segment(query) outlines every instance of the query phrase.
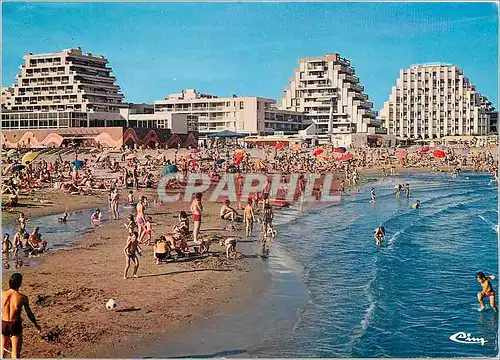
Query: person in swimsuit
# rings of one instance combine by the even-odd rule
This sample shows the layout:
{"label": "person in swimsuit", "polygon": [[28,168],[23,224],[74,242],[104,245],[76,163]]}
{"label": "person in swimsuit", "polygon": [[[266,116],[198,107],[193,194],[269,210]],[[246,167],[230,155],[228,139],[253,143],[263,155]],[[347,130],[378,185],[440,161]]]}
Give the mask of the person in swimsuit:
{"label": "person in swimsuit", "polygon": [[376,240],[376,244],[380,246],[382,243],[385,237],[385,229],[382,225],[375,230],[374,236]]}
{"label": "person in swimsuit", "polygon": [[97,210],[92,214],[90,218],[91,220],[91,224],[94,225],[98,224],[101,221],[102,215],[99,209],[95,209]]}
{"label": "person in swimsuit", "polygon": [[417,200],[415,204],[412,205],[412,208],[415,209],[419,209],[420,205],[420,200]]}
{"label": "person in swimsuit", "polygon": [[22,275],[19,273],[15,273],[10,276],[9,283],[9,290],[2,291],[2,338],[1,342],[2,350],[2,357],[6,358],[6,349],[10,342],[12,349],[12,358],[17,358],[21,357],[22,341],[22,332],[23,328],[22,324],[21,315],[22,309],[24,308],[29,319],[35,326],[40,334],[41,328],[29,306],[28,297],[18,291],[22,283]]}
{"label": "person in swimsuit", "polygon": [[127,223],[123,225],[128,229],[128,231],[129,235],[133,234],[137,229],[137,225],[132,214],[129,214],[127,218]]}
{"label": "person in swimsuit", "polygon": [[482,291],[477,294],[477,296],[480,306],[479,311],[481,311],[485,308],[483,298],[489,297],[491,309],[495,312],[497,312],[496,300],[495,296],[495,292],[490,281],[495,279],[495,275],[487,275],[482,272],[478,272],[475,276],[476,280],[480,283],[482,287]]}
{"label": "person in swimsuit", "polygon": [[245,225],[245,232],[247,237],[250,237],[252,233],[253,224],[255,220],[252,204],[254,202],[250,199],[249,199],[247,204],[244,209],[244,216],[243,214]]}
{"label": "person in swimsuit", "polygon": [[374,203],[376,200],[375,188],[372,187],[371,190],[371,200],[370,202]]}
{"label": "person in swimsuit", "polygon": [[14,256],[17,257],[20,249],[22,249],[23,246],[22,241],[24,233],[21,227],[19,229],[15,235],[13,241]]}
{"label": "person in swimsuit", "polygon": [[145,222],[146,221],[144,212],[145,210],[144,202],[145,198],[146,197],[142,196],[136,207],[136,213],[137,211],[136,219],[136,223],[138,227],[139,238],[139,242],[143,242],[146,235],[146,231]]}
{"label": "person in swimsuit", "polygon": [[2,242],[2,253],[8,255],[9,252],[12,247],[13,246],[11,241],[10,240],[10,234],[6,233],[5,232]]}
{"label": "person in swimsuit", "polygon": [[144,241],[148,243],[146,244],[150,244],[153,230],[152,229],[152,224],[151,226],[152,218],[148,216],[145,223],[144,224],[146,233],[145,235],[145,239]]}
{"label": "person in swimsuit", "polygon": [[402,187],[401,184],[397,184],[395,188],[396,195],[396,199],[400,199]]}
{"label": "person in swimsuit", "polygon": [[194,227],[193,228],[193,241],[198,244],[200,244],[198,237],[201,226],[203,206],[202,201],[202,193],[196,193],[195,198],[192,202],[190,208],[190,210],[193,216]]}
{"label": "person in swimsuit", "polygon": [[234,221],[236,216],[237,216],[237,213],[235,209],[229,206],[230,204],[230,200],[228,199],[227,198],[224,202],[223,206],[221,207],[220,214],[220,218],[223,220],[229,220]]}
{"label": "person in swimsuit", "polygon": [[18,219],[20,226],[24,233],[26,230],[26,224],[27,220],[24,214],[24,213],[21,212]]}
{"label": "person in swimsuit", "polygon": [[410,194],[410,185],[408,182],[405,186],[404,191],[405,189],[405,194],[406,198],[409,198]]}
{"label": "person in swimsuit", "polygon": [[156,264],[158,265],[168,257],[170,253],[170,249],[165,236],[161,236],[154,246],[154,256],[156,260]]}
{"label": "person in swimsuit", "polygon": [[133,194],[133,190],[130,190],[127,198],[127,204],[130,204],[135,203],[134,195]]}
{"label": "person in swimsuit", "polygon": [[112,217],[114,220],[118,220],[119,218],[118,204],[119,202],[119,193],[117,189],[116,188],[112,191],[111,196],[111,207]]}
{"label": "person in swimsuit", "polygon": [[125,256],[126,260],[126,266],[124,272],[124,279],[128,278],[127,274],[131,264],[131,260],[134,264],[133,277],[138,277],[137,272],[139,265],[139,260],[137,254],[142,255],[142,251],[139,245],[138,238],[138,234],[139,233],[135,232],[128,236],[127,243],[124,249]]}

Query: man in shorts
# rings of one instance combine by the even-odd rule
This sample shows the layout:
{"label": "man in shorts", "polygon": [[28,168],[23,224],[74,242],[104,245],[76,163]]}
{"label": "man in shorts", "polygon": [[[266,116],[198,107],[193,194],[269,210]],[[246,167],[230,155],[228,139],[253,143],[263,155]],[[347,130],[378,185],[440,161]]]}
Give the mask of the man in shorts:
{"label": "man in shorts", "polygon": [[126,265],[124,273],[124,279],[128,278],[127,274],[131,264],[131,260],[134,264],[133,277],[138,277],[137,272],[139,265],[139,260],[137,254],[141,255],[142,253],[141,249],[138,242],[138,233],[134,232],[133,234],[129,235],[126,246],[125,246],[124,250],[126,261]]}
{"label": "man in shorts", "polygon": [[6,358],[6,348],[10,342],[12,349],[12,358],[17,358],[21,357],[22,341],[22,332],[23,328],[21,318],[22,309],[24,308],[28,317],[40,334],[41,328],[30,308],[29,304],[28,297],[18,291],[22,283],[22,275],[19,273],[15,273],[10,276],[9,283],[9,290],[2,291],[2,338],[1,342],[2,350],[2,358]]}

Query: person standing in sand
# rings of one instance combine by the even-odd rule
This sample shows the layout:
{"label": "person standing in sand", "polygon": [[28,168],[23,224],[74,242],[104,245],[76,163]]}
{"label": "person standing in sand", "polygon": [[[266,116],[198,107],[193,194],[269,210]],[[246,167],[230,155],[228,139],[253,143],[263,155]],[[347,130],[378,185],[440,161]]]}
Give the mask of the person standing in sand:
{"label": "person standing in sand", "polygon": [[118,220],[119,218],[119,212],[118,208],[119,200],[119,193],[117,189],[116,188],[112,191],[111,196],[111,207],[112,217],[114,220]]}
{"label": "person standing in sand", "polygon": [[145,221],[146,221],[145,214],[145,205],[144,207],[145,196],[142,196],[136,206],[136,213],[137,211],[136,219],[136,223],[138,227],[139,235],[139,242],[142,242],[144,237],[146,236],[146,232]]}
{"label": "person standing in sand", "polygon": [[19,273],[13,273],[9,280],[9,290],[2,291],[2,337],[1,341],[2,351],[2,358],[6,358],[6,348],[10,342],[12,349],[12,358],[17,358],[21,357],[22,343],[22,329],[23,331],[21,316],[22,309],[24,308],[28,317],[40,334],[41,328],[30,308],[29,304],[28,297],[18,291],[22,283],[22,275]]}
{"label": "person standing in sand", "polygon": [[201,226],[203,206],[202,201],[202,193],[196,193],[195,198],[192,202],[190,208],[190,210],[193,216],[193,220],[194,224],[193,229],[193,241],[198,244],[199,243],[198,238],[199,233]]}
{"label": "person standing in sand", "polygon": [[19,219],[18,219],[20,226],[20,227],[23,231],[23,233],[26,232],[26,224],[27,220],[24,214],[24,213],[21,212],[19,215]]}
{"label": "person standing in sand", "polygon": [[246,228],[246,236],[249,237],[252,235],[252,230],[254,221],[254,217],[253,206],[252,208],[253,200],[249,199],[247,204],[244,209],[244,215],[243,215]]}
{"label": "person standing in sand", "polygon": [[139,260],[137,255],[142,255],[142,251],[139,245],[138,238],[138,233],[134,232],[133,234],[129,235],[127,239],[127,243],[124,249],[125,256],[126,260],[126,266],[124,272],[124,279],[128,279],[128,274],[127,274],[131,264],[131,260],[134,264],[133,277],[138,277],[137,272],[139,265]]}

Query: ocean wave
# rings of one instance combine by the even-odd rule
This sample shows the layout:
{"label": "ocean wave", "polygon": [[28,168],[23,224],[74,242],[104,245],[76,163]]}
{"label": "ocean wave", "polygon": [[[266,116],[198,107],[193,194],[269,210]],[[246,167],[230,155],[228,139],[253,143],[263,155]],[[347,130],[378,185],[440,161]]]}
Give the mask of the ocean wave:
{"label": "ocean wave", "polygon": [[484,221],[484,222],[490,226],[492,230],[498,234],[499,232],[499,225],[494,223],[485,217],[480,214],[478,214],[476,215]]}

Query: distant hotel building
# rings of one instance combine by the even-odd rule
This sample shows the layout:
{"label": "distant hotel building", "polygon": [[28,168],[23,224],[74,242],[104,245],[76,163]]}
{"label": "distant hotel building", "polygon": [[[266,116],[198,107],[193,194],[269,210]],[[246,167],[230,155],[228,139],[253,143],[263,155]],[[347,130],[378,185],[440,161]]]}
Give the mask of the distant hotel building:
{"label": "distant hotel building", "polygon": [[376,112],[372,111],[373,103],[368,101],[368,96],[363,92],[364,88],[359,82],[359,78],[355,76],[355,71],[348,60],[336,53],[318,57],[299,58],[299,67],[294,70],[294,76],[290,78],[290,84],[285,87],[285,93],[282,97],[281,109],[303,112],[307,122],[313,123],[318,134],[333,134],[367,133],[369,127],[377,126]]}
{"label": "distant hotel building", "polygon": [[400,70],[400,76],[381,112],[382,125],[387,128],[389,134],[394,134],[399,137],[416,138],[438,138],[453,135],[487,135],[490,131],[490,113],[494,112],[491,102],[484,96],[479,93],[469,79],[463,75],[463,71],[456,66],[443,64],[412,65],[409,69]]}
{"label": "distant hotel building", "polygon": [[232,97],[220,98],[214,95],[202,94],[193,89],[185,89],[182,93],[169,95],[163,100],[154,101],[154,114],[164,113],[177,114],[187,114],[193,122],[197,121],[198,130],[200,134],[208,134],[226,130],[255,135],[265,135],[280,132],[287,134],[296,133],[305,127],[304,116],[301,112],[280,110],[275,105],[275,100],[259,97]]}

